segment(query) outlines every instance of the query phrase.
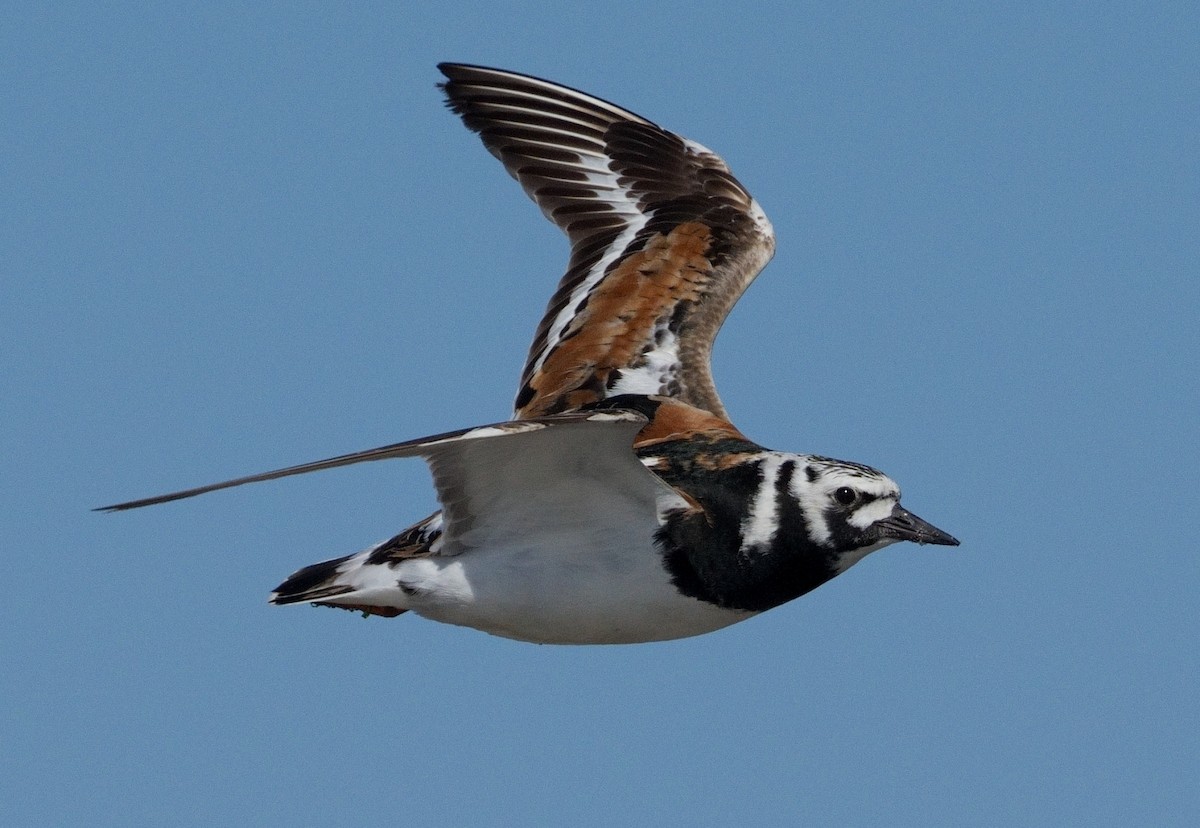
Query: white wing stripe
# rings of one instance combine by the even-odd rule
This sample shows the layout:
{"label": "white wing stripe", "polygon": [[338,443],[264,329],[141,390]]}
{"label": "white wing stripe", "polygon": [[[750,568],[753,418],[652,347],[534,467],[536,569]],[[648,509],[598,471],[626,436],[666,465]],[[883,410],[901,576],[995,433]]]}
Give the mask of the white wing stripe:
{"label": "white wing stripe", "polygon": [[648,221],[649,215],[638,212],[626,214],[628,218],[627,224],[621,232],[605,250],[601,257],[571,293],[568,301],[556,316],[547,333],[543,346],[534,363],[533,369],[534,373],[541,369],[549,354],[560,341],[567,327],[578,312],[584,300],[601,280],[611,265],[621,257],[628,246]]}

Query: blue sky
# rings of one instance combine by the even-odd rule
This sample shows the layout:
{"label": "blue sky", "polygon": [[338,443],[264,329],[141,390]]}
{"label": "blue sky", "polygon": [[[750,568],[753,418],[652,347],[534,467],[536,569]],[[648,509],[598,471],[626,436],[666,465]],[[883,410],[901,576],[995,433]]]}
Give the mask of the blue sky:
{"label": "blue sky", "polygon": [[[1200,263],[1200,14],[1192,3],[870,4],[603,3],[489,3],[397,4],[118,4],[16,4],[0,32],[0,482],[6,586],[0,608],[0,822],[7,824],[763,824],[928,825],[1193,824],[1200,819],[1196,509]],[[266,593],[294,568],[383,540],[434,506],[421,463],[368,464],[119,515],[92,514],[90,507],[506,417],[529,338],[565,261],[566,243],[442,103],[434,87],[438,60],[477,62],[540,74],[606,97],[719,151],[768,211],[779,236],[778,256],[734,311],[717,343],[713,371],[735,423],[763,445],[866,461],[900,480],[908,507],[963,540],[961,548],[894,546],[797,602],[708,637],[632,648],[537,647],[410,618],[366,620],[334,610],[268,607]]]}

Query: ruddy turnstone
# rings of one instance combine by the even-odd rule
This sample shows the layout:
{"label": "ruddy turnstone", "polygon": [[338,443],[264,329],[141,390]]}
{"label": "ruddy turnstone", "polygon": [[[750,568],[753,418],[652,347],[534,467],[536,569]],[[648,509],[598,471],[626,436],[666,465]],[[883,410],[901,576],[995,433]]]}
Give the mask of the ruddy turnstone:
{"label": "ruddy turnstone", "polygon": [[421,456],[432,471],[441,510],[388,540],[356,554],[304,567],[278,586],[269,600],[277,604],[308,602],[391,617],[406,612],[515,639],[548,643],[633,643],[708,633],[794,599],[848,569],[869,553],[900,540],[957,546],[957,540],[902,508],[897,483],[869,466],[817,456],[768,450],[747,439],[729,422],[710,375],[712,341],[731,307],[774,253],[774,230],[760,207],[714,152],[609,102],[545,80],[496,69],[444,63],[446,102],[571,241],[571,259],[534,338],[519,386],[513,420],[429,437],[104,508],[121,511],[225,488],[371,460]]}

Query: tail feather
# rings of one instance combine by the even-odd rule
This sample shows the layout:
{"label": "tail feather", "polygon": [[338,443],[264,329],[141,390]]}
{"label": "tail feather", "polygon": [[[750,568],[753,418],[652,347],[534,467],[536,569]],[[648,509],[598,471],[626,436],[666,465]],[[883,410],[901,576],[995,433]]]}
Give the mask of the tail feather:
{"label": "tail feather", "polygon": [[[291,575],[272,592],[269,602],[276,605],[284,605],[305,602],[388,617],[394,617],[406,611],[402,608],[362,601],[360,587],[348,581],[346,575],[362,567],[364,552],[306,566]],[[336,600],[343,595],[344,600]],[[356,601],[355,593],[360,595]]]}
{"label": "tail feather", "polygon": [[397,579],[396,570],[409,560],[437,553],[442,534],[442,515],[436,512],[389,540],[357,553],[307,566],[294,573],[274,590],[269,600],[271,604],[281,605],[307,602],[316,605],[330,606],[389,617],[399,615],[407,610],[406,596]]}
{"label": "tail feather", "polygon": [[273,591],[269,602],[279,605],[310,601],[345,593],[354,590],[350,585],[336,583],[340,567],[354,556],[343,557],[306,566],[291,575]]}

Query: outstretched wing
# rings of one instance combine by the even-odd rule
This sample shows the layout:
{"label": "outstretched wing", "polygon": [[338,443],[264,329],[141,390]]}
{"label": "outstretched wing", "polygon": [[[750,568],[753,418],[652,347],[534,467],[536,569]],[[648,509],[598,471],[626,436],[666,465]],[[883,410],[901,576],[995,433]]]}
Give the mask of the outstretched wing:
{"label": "outstretched wing", "polygon": [[619,393],[668,395],[722,417],[726,416],[710,375],[711,344],[731,307],[774,253],[774,234],[765,214],[717,155],[630,112],[592,96],[544,80],[494,69],[458,64],[441,64],[448,104],[525,189],[549,219],[566,233],[572,246],[568,267],[535,334],[514,406],[518,419],[572,410]]}
{"label": "outstretched wing", "polygon": [[[454,501],[465,493],[463,487],[469,485],[461,470],[451,474],[443,471],[442,465],[450,457],[455,468],[465,468],[469,460],[479,463],[482,474],[493,475],[497,490],[506,488],[500,481],[507,475],[537,476],[529,468],[545,469],[554,459],[554,447],[572,446],[571,440],[596,447],[591,450],[607,452],[614,462],[631,468],[639,465],[631,449],[636,434],[648,421],[647,415],[631,410],[608,410],[604,411],[575,412],[535,419],[494,424],[427,437],[147,498],[101,507],[95,511],[120,511],[169,502],[223,489],[369,461],[409,457],[424,457],[431,467],[444,509],[452,515]],[[551,431],[556,437],[543,437],[531,445],[549,447],[530,451],[527,459],[511,452],[523,441],[502,443],[508,453],[497,455],[486,448],[491,438],[535,433]],[[568,463],[564,463],[564,479],[577,470]],[[561,488],[562,479],[549,481]]]}

